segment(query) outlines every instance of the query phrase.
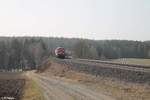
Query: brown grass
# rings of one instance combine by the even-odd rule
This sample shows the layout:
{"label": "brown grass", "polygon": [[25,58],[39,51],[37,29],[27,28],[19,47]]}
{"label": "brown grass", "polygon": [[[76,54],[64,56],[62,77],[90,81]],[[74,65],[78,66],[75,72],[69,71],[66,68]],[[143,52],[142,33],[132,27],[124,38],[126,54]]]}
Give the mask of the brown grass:
{"label": "brown grass", "polygon": [[129,58],[124,58],[120,59],[116,59],[112,60],[114,62],[126,64],[132,64],[139,65],[143,65],[150,66],[150,59],[143,59]]}
{"label": "brown grass", "polygon": [[103,93],[107,95],[111,96],[117,99],[118,100],[150,100],[150,88],[149,86],[145,84],[141,85],[142,84],[129,83],[122,81],[117,80],[117,79],[102,77],[97,77],[93,75],[83,73],[70,70],[69,70],[67,66],[63,66],[59,64],[53,63],[51,63],[51,64],[48,68],[43,74],[50,76],[57,76],[73,80],[79,83],[83,84],[87,86],[95,91],[96,90],[98,92]]}
{"label": "brown grass", "polygon": [[83,84],[92,89],[95,91],[95,90],[100,93],[103,93],[117,99],[118,100],[150,100],[150,87],[147,85],[146,84],[144,85],[132,83],[128,83],[123,81],[118,81],[120,80],[110,78],[102,77],[98,77],[91,75],[83,73],[76,72],[72,71],[70,71],[66,73],[63,78],[66,78],[77,81],[79,83]]}
{"label": "brown grass", "polygon": [[104,93],[107,95],[109,95],[117,99],[118,100],[149,100],[150,98],[150,87],[145,84],[145,85],[129,83],[125,82],[110,78],[106,78],[101,77],[93,79],[93,81],[90,81],[90,83],[86,81],[85,83],[83,80],[83,83],[90,87],[91,87],[96,90]]}
{"label": "brown grass", "polygon": [[49,59],[48,62],[44,62],[43,64],[39,66],[36,72],[39,73],[41,73],[47,70],[50,65],[51,67],[51,61]]}
{"label": "brown grass", "polygon": [[22,72],[0,72],[0,79],[6,79],[4,80],[9,79],[24,79],[25,77],[24,73]]}

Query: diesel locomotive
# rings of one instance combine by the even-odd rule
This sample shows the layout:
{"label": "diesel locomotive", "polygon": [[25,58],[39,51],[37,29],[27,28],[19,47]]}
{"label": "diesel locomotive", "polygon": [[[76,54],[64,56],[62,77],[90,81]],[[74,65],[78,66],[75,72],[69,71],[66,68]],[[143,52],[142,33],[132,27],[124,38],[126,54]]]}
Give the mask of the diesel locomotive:
{"label": "diesel locomotive", "polygon": [[55,54],[57,58],[62,58],[63,60],[66,56],[66,53],[65,48],[61,47],[57,47],[55,50]]}

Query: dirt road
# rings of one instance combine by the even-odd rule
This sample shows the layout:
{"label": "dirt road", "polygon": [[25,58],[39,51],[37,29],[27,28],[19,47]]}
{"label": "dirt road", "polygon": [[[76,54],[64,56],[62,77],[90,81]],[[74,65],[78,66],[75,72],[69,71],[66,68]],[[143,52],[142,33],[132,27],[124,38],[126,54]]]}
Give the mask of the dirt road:
{"label": "dirt road", "polygon": [[48,77],[35,74],[33,75],[32,75],[34,79],[38,82],[40,87],[41,87],[43,92],[46,99],[47,100],[113,100],[115,99],[111,99],[111,98],[104,95],[96,92],[83,85],[79,84],[75,82],[71,82],[67,80],[60,78],[54,77],[48,78]]}

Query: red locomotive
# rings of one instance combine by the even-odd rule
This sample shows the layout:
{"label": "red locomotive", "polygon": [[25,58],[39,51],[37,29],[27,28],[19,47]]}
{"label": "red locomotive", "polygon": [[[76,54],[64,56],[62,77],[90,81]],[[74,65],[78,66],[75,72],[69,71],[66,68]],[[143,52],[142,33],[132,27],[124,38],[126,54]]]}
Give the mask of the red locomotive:
{"label": "red locomotive", "polygon": [[63,47],[58,47],[55,49],[55,53],[56,57],[61,58],[63,58],[64,59],[66,55],[65,50]]}

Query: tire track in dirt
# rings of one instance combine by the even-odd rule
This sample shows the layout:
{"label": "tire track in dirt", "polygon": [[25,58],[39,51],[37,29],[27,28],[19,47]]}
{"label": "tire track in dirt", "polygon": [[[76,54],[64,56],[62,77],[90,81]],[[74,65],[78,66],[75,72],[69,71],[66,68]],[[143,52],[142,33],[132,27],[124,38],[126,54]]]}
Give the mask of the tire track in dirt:
{"label": "tire track in dirt", "polygon": [[40,79],[36,79],[38,82],[43,91],[44,95],[46,99],[47,100],[72,100],[72,98],[71,97],[67,95],[62,91],[57,88],[56,87],[56,86],[49,85],[48,83]]}
{"label": "tire track in dirt", "polygon": [[69,82],[64,80],[52,77],[50,78],[43,76],[38,75],[34,75],[34,76],[36,80],[40,85],[40,86],[43,90],[44,93],[48,99],[46,100],[115,100],[111,98],[91,90],[82,85],[77,84],[73,83],[69,83]]}

